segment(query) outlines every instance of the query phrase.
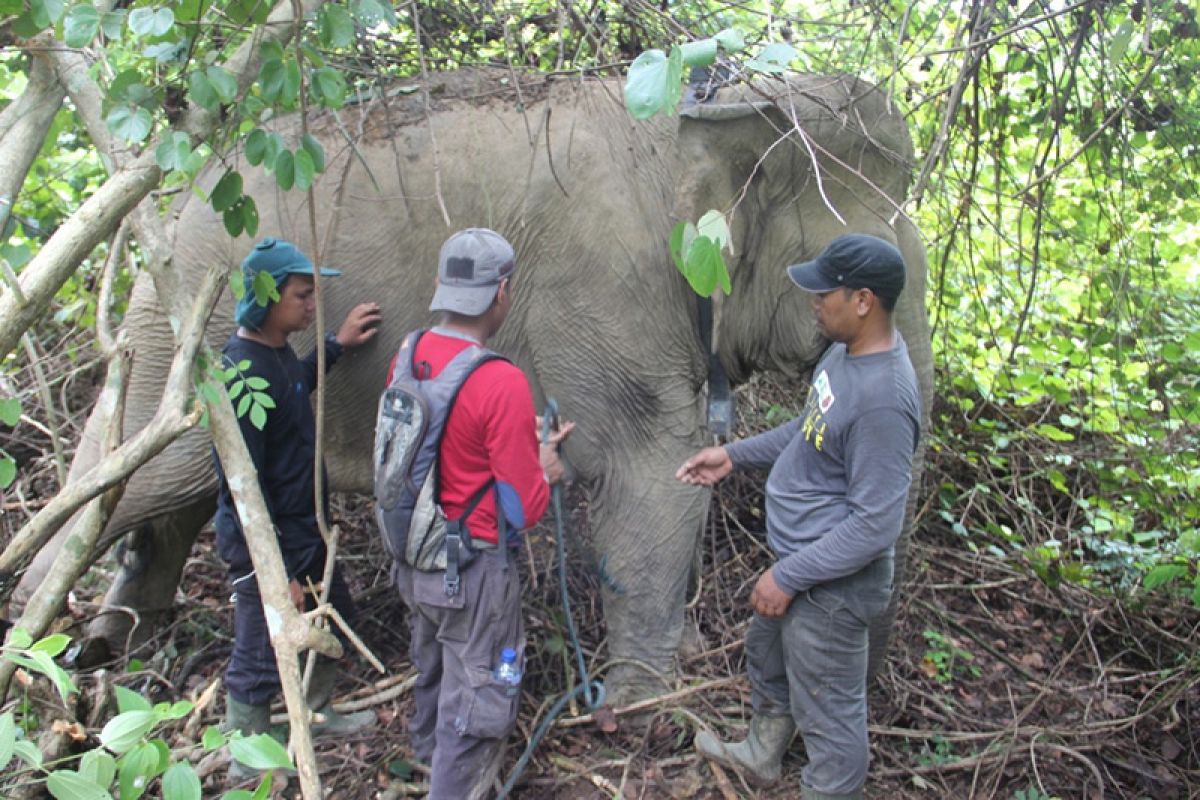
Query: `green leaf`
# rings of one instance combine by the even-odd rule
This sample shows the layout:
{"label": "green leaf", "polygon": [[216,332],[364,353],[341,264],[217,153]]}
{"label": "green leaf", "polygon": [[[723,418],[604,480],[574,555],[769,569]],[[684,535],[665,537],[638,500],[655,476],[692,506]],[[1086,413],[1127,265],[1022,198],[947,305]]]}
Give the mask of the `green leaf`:
{"label": "green leaf", "polygon": [[22,409],[20,398],[0,398],[0,423],[14,428],[19,422]]}
{"label": "green leaf", "polygon": [[68,673],[55,663],[52,656],[45,652],[31,649],[29,655],[34,664],[34,669],[49,678],[55,685],[56,689],[64,700],[77,689]]}
{"label": "green leaf", "polygon": [[58,770],[49,774],[46,780],[46,787],[50,794],[58,800],[111,800],[111,796],[105,787],[101,786],[92,780],[76,772],[68,770]]}
{"label": "green leaf", "polygon": [[252,425],[258,430],[263,430],[267,420],[267,415],[266,411],[261,405],[255,404],[250,407],[250,412],[249,417]]}
{"label": "green leaf", "polygon": [[137,692],[120,685],[115,685],[114,692],[118,706],[118,712],[122,713],[130,711],[153,711],[151,702]]}
{"label": "green leaf", "polygon": [[729,53],[735,53],[745,48],[745,42],[743,34],[739,30],[732,28],[727,28],[717,33],[714,38],[722,49]]}
{"label": "green leaf", "polygon": [[44,638],[33,644],[30,649],[34,652],[40,652],[52,657],[57,656],[65,650],[70,641],[70,637],[64,634],[55,634]]}
{"label": "green leaf", "polygon": [[318,15],[319,35],[322,45],[328,48],[339,48],[351,45],[354,40],[354,22],[349,12],[340,5],[326,4],[321,7]]}
{"label": "green leaf", "polygon": [[717,243],[705,236],[697,236],[687,249],[685,257],[685,276],[695,292],[701,296],[711,296],[719,282],[727,293],[729,289],[728,275]]}
{"label": "green leaf", "polygon": [[43,756],[39,748],[32,742],[26,739],[22,739],[15,742],[13,746],[13,751],[15,755],[28,765],[35,768],[41,768],[43,761]]}
{"label": "green leaf", "polygon": [[205,750],[210,752],[222,746],[226,743],[226,737],[217,726],[209,725],[205,730],[202,736],[202,745]]}
{"label": "green leaf", "polygon": [[111,110],[106,118],[107,126],[114,136],[132,143],[142,142],[152,129],[153,121],[150,112],[143,108],[122,104],[116,106]]}
{"label": "green leaf", "polygon": [[796,52],[792,46],[784,43],[772,43],[763,48],[758,55],[745,64],[747,68],[762,72],[777,74],[785,72],[789,64],[796,57]]}
{"label": "green leaf", "polygon": [[1188,566],[1180,564],[1163,564],[1156,567],[1147,572],[1143,579],[1143,585],[1148,590],[1153,590],[1164,584],[1175,580],[1188,573]]}
{"label": "green leaf", "polygon": [[685,221],[677,224],[673,229],[669,245],[670,254],[676,267],[681,274],[686,274],[684,255],[686,249],[697,234],[694,224]]}
{"label": "green leaf", "polygon": [[670,56],[657,49],[648,50],[640,55],[631,65],[626,80],[624,95],[627,110],[636,119],[646,119],[661,111],[672,113],[682,91],[682,54],[679,48],[673,48]]}
{"label": "green leaf", "polygon": [[238,88],[236,78],[227,70],[223,67],[218,65],[208,66],[205,72],[208,79],[222,103],[231,103],[236,99]]}
{"label": "green leaf", "polygon": [[37,25],[39,30],[57,23],[62,16],[65,9],[64,0],[30,0],[29,7],[33,21]]}
{"label": "green leaf", "polygon": [[142,75],[135,69],[129,69],[121,72],[110,83],[108,93],[111,100],[125,101],[133,105],[148,107],[152,107],[156,102],[153,91],[142,83]]}
{"label": "green leaf", "polygon": [[18,627],[12,629],[7,646],[12,648],[21,649],[27,649],[33,642],[31,636],[25,629]]}
{"label": "green leaf", "polygon": [[16,740],[16,734],[17,730],[12,712],[4,712],[0,717],[0,765],[7,765],[12,758],[13,754],[13,750]]}
{"label": "green leaf", "polygon": [[243,181],[241,174],[233,170],[227,170],[214,187],[210,199],[214,211],[222,212],[232,208],[242,195]]}
{"label": "green leaf", "polygon": [[259,216],[255,202],[252,197],[244,195],[239,202],[241,210],[242,224],[245,232],[248,236],[252,237],[256,235],[259,227]]}
{"label": "green leaf", "polygon": [[240,26],[248,23],[258,25],[266,21],[273,3],[266,0],[232,0],[226,10],[232,23]]}
{"label": "green leaf", "polygon": [[257,391],[261,391],[267,389],[270,385],[267,380],[259,376],[250,376],[245,381],[246,385],[251,389]]}
{"label": "green leaf", "polygon": [[[252,398],[251,394],[247,393],[239,401],[235,411],[237,417],[240,419],[245,417],[247,413],[251,408]],[[252,407],[257,408],[257,406]]]}
{"label": "green leaf", "polygon": [[139,744],[144,736],[157,723],[157,716],[151,711],[139,710],[120,713],[109,721],[102,730],[99,737],[102,744],[110,750],[118,754],[123,754]]}
{"label": "green leaf", "polygon": [[714,37],[685,43],[680,47],[682,62],[690,66],[709,66],[715,61],[718,50],[718,42]]}
{"label": "green leaf", "polygon": [[311,187],[315,171],[313,161],[311,156],[305,149],[298,149],[294,155],[294,166],[295,184],[296,188],[302,191],[306,191]]}
{"label": "green leaf", "polygon": [[86,46],[95,38],[100,28],[100,15],[94,6],[89,3],[82,3],[71,8],[66,17],[63,25],[64,41],[68,46],[79,48]]}
{"label": "green leaf", "polygon": [[1111,39],[1108,46],[1108,58],[1111,69],[1123,59],[1130,43],[1134,29],[1133,23],[1127,19],[1121,22]]}
{"label": "green leaf", "polygon": [[295,183],[295,162],[293,154],[287,150],[283,150],[279,154],[275,161],[275,168],[274,168],[277,184],[285,191],[290,190]]}
{"label": "green leaf", "polygon": [[1053,441],[1063,442],[1076,440],[1074,435],[1056,426],[1049,423],[1040,423],[1032,428],[1035,433]]}
{"label": "green leaf", "polygon": [[709,238],[723,248],[729,246],[730,236],[728,224],[724,215],[719,211],[714,209],[707,212],[701,217],[696,226],[698,234]]}
{"label": "green leaf", "polygon": [[91,780],[99,786],[108,787],[112,782],[116,774],[117,768],[116,761],[111,755],[101,748],[96,748],[86,752],[81,758],[78,771],[83,776]]}
{"label": "green leaf", "polygon": [[121,800],[134,800],[144,794],[150,782],[158,775],[161,756],[159,749],[149,742],[141,742],[118,761],[118,779]]}
{"label": "green leaf", "polygon": [[126,21],[127,11],[123,10],[106,11],[102,14],[100,22],[101,28],[106,38],[111,39],[119,39],[123,31]]}
{"label": "green leaf", "polygon": [[201,783],[193,767],[188,762],[180,762],[172,765],[162,777],[162,795],[167,800],[201,800]]}
{"label": "green leaf", "polygon": [[4,489],[10,486],[15,480],[18,471],[16,462],[6,453],[0,449],[0,489]]}
{"label": "green leaf", "polygon": [[209,111],[215,110],[219,105],[219,97],[216,90],[207,75],[199,70],[194,70],[189,77],[189,96],[196,104]]}
{"label": "green leaf", "polygon": [[253,736],[233,739],[229,744],[231,756],[240,763],[255,769],[294,769],[294,766],[288,757],[285,749],[280,743],[267,734],[257,734]]}
{"label": "green leaf", "polygon": [[222,217],[223,224],[227,232],[231,237],[235,238],[241,235],[245,229],[245,225],[243,217],[243,206],[240,200],[231,208],[224,211]]}
{"label": "green leaf", "polygon": [[394,27],[397,23],[395,13],[390,2],[379,2],[379,0],[353,0],[350,4],[350,11],[355,20],[364,26],[370,28],[385,22],[389,27]]}
{"label": "green leaf", "polygon": [[265,158],[268,140],[268,135],[262,128],[256,128],[247,136],[244,148],[244,154],[247,160],[251,165],[256,166],[262,163]]}
{"label": "green leaf", "polygon": [[322,173],[325,169],[325,154],[324,149],[320,142],[311,135],[306,133],[301,140],[301,146],[304,151],[308,153],[312,160],[314,169],[318,173]]}
{"label": "green leaf", "polygon": [[264,60],[260,68],[258,83],[261,92],[265,100],[269,102],[276,102],[283,90],[285,78],[285,68],[281,59],[273,58]]}
{"label": "green leaf", "polygon": [[330,67],[323,67],[313,73],[313,84],[319,94],[322,104],[331,108],[341,108],[345,102],[347,89],[346,84],[341,72]]}
{"label": "green leaf", "polygon": [[273,399],[269,394],[258,392],[254,392],[254,399],[256,403],[265,409],[272,409],[276,407],[275,401]]}
{"label": "green leaf", "polygon": [[[275,280],[267,271],[261,271],[256,274],[252,284],[256,302],[261,306],[265,306],[272,301],[278,301],[280,297]],[[237,365],[239,370],[244,371],[249,369],[250,363],[247,359]]]}
{"label": "green leaf", "polygon": [[284,77],[283,88],[280,97],[281,102],[287,105],[292,105],[298,99],[301,81],[301,75],[299,65],[294,61],[289,61],[284,64]]}
{"label": "green leaf", "polygon": [[130,30],[137,36],[161,36],[170,31],[174,24],[174,13],[170,7],[142,7],[133,9],[129,14],[128,21]]}

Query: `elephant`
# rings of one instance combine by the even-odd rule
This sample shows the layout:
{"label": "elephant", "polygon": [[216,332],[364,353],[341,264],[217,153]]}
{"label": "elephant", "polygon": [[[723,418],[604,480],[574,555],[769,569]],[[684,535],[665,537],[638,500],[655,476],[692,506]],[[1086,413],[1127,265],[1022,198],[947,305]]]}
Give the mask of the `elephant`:
{"label": "elephant", "polygon": [[[550,396],[577,426],[563,456],[588,495],[594,547],[604,566],[603,606],[613,667],[607,677],[612,702],[646,695],[672,674],[684,626],[685,593],[708,506],[708,491],[677,482],[673,474],[686,457],[711,440],[705,416],[709,363],[717,361],[735,384],[759,369],[804,375],[823,350],[805,295],[787,284],[785,266],[814,257],[836,234],[866,232],[898,244],[911,274],[895,314],[921,383],[928,417],[933,365],[925,304],[926,257],[918,231],[899,209],[909,183],[914,149],[902,115],[880,88],[851,76],[790,75],[723,87],[689,98],[681,114],[636,121],[626,112],[617,79],[502,75],[483,70],[429,75],[423,87],[310,118],[309,131],[324,144],[328,163],[314,185],[316,243],[305,192],[279,190],[272,176],[242,164],[246,191],[258,204],[262,236],[284,237],[345,274],[322,284],[327,318],[336,322],[356,301],[377,300],[385,317],[376,341],[343,357],[326,384],[326,458],[333,490],[370,492],[374,409],[392,357],[406,331],[427,325],[439,246],[454,230],[478,225],[500,231],[516,248],[515,304],[494,346],[526,372],[538,407]],[[193,538],[213,512],[216,486],[207,432],[193,428],[132,477],[110,523],[109,534],[132,530],[107,602],[148,612],[169,607]],[[671,226],[715,208],[728,212],[733,252],[728,261],[733,291],[714,302],[711,337],[701,330],[698,298],[671,262]],[[144,425],[152,414],[173,347],[168,323],[145,273],[137,278],[124,324],[135,345],[125,435]],[[186,292],[215,260],[234,270],[254,243],[247,235],[231,238],[212,208],[188,192],[169,212],[174,261]],[[225,296],[208,324],[210,342],[219,344],[232,328],[233,300]],[[97,456],[97,432],[88,425],[72,469],[85,471]],[[293,149],[302,132],[298,119],[283,117],[272,123]],[[45,548],[24,578],[26,585],[44,575],[53,548]],[[214,163],[197,179],[201,191],[210,192],[226,166]],[[125,615],[111,615],[103,632],[122,642]],[[892,623],[889,617],[873,638],[877,652]],[[311,346],[311,334],[294,345],[301,354]],[[236,151],[221,161],[241,164]]]}

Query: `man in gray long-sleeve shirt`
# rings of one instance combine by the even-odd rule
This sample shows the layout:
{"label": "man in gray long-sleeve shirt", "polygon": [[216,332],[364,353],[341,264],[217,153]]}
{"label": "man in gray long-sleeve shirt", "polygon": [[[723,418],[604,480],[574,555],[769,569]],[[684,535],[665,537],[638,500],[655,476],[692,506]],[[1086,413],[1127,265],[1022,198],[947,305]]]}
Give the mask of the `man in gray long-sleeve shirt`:
{"label": "man in gray long-sleeve shirt", "polygon": [[903,526],[913,455],[919,439],[920,397],[905,343],[892,323],[892,311],[904,284],[905,266],[897,248],[876,237],[854,234],[834,239],[816,260],[787,268],[792,281],[810,294],[818,328],[833,343],[818,362],[802,415],[775,429],[723,447],[705,448],[680,467],[676,477],[690,484],[712,485],[740,466],[771,467],[766,489],[768,543],[778,559],[757,581],[750,598],[755,614],[745,640],[754,714],[746,741],[728,745],[705,731],[694,740],[698,751],[764,785],[779,780],[781,760],[798,725],[810,761],[800,777],[803,800],[861,798],[868,765],[866,678],[869,623],[887,608],[892,592],[893,548]]}

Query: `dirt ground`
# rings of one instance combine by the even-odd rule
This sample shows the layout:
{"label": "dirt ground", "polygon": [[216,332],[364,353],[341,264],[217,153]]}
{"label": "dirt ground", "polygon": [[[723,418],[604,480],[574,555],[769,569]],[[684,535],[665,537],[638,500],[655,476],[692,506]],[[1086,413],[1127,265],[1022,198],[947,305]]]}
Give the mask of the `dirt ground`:
{"label": "dirt ground", "polygon": [[[948,531],[919,530],[891,649],[871,695],[872,766],[866,793],[871,798],[1187,798],[1200,796],[1200,687],[1187,683],[1200,617],[1195,612],[1122,604],[1069,586],[1052,590],[1018,566],[975,552]],[[804,748],[798,739],[785,760],[785,779],[771,789],[754,791],[733,774],[696,759],[690,741],[701,724],[740,737],[750,710],[741,652],[749,590],[768,559],[760,526],[759,479],[749,476],[733,481],[714,497],[713,522],[703,541],[701,571],[689,612],[689,646],[665,698],[631,714],[619,712],[607,724],[579,723],[583,708],[567,709],[538,746],[512,793],[517,798],[796,798]],[[411,700],[396,684],[409,674],[405,610],[387,581],[382,549],[371,531],[366,497],[344,496],[336,499],[336,515],[346,536],[341,557],[360,602],[359,634],[388,667],[388,676],[376,675],[361,658],[353,658],[338,689],[343,699],[370,697],[379,725],[356,738],[317,742],[324,783],[331,797],[363,799],[423,794],[421,774],[412,763],[404,726]],[[171,625],[153,640],[132,673],[118,662],[107,678],[163,699],[198,695],[219,678],[228,653],[231,610],[223,570],[207,530],[186,569]],[[562,619],[552,530],[545,524],[530,536],[525,558],[529,662],[520,722],[507,760],[506,777],[550,704],[577,681]],[[568,544],[572,603],[590,670],[602,675],[606,659],[598,584],[585,547],[575,540]],[[221,791],[223,770],[209,761],[205,795]],[[586,507],[575,503],[567,527],[586,527]],[[206,723],[220,720],[220,699],[205,710]],[[294,785],[277,794],[297,797]],[[86,695],[90,677],[79,676]]]}

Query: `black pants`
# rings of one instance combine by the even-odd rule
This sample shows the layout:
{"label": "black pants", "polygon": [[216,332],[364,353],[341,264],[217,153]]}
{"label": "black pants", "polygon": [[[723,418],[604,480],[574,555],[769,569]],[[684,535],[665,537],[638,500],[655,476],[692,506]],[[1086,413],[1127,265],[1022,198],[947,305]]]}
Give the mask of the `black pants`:
{"label": "black pants", "polygon": [[[231,578],[234,582],[234,647],[225,677],[228,692],[236,701],[255,706],[268,705],[280,691],[281,683],[256,578],[244,571],[239,574],[231,570]],[[355,610],[354,603],[339,567],[335,565],[329,593],[329,601],[347,623],[353,625]],[[295,577],[303,586],[310,579],[315,583],[320,581],[324,565],[323,557],[315,560]],[[310,610],[315,607],[315,600],[306,592],[306,607]],[[346,640],[341,631],[335,628],[334,632],[345,646]]]}

